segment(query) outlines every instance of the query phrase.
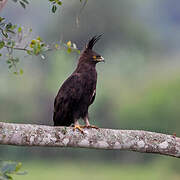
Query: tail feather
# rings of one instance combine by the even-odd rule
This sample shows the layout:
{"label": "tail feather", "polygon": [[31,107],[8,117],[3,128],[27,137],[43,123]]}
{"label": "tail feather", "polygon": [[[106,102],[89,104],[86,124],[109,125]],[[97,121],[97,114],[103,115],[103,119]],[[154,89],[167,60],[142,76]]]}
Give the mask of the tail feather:
{"label": "tail feather", "polygon": [[69,125],[73,124],[73,119],[67,116],[59,116],[58,113],[54,113],[53,117],[54,125],[55,126],[71,126]]}

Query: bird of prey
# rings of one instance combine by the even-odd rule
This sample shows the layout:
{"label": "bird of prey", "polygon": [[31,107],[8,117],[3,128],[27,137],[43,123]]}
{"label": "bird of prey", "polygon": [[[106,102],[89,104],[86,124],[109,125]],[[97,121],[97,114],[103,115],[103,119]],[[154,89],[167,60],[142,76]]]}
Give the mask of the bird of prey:
{"label": "bird of prey", "polygon": [[[89,106],[93,103],[96,95],[96,89],[97,77],[96,64],[100,62],[104,62],[104,58],[93,50],[93,47],[96,43],[101,37],[103,35],[98,35],[100,36],[95,36],[91,38],[82,52],[78,61],[77,66],[75,70],[64,82],[60,88],[54,102],[54,114],[53,116],[54,126],[69,126],[73,125],[74,126],[73,130],[77,129],[83,133],[83,128],[96,128],[95,126],[91,126],[89,122],[88,115],[88,110]],[[78,120],[81,118],[85,121],[85,126],[80,126]]]}

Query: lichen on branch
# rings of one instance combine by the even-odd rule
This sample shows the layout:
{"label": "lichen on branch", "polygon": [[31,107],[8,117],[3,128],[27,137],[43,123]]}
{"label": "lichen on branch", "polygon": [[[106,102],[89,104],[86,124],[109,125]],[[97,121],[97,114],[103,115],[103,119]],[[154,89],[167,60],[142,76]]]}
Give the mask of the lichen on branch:
{"label": "lichen on branch", "polygon": [[27,146],[32,146],[71,147],[91,148],[100,149],[112,149],[127,150],[148,153],[154,153],[172,156],[175,157],[180,158],[180,138],[173,135],[168,135],[159,133],[151,132],[140,130],[125,130],[103,129],[84,129],[84,134],[78,131],[73,131],[73,127],[56,127],[40,125],[28,124],[20,124],[8,123],[0,122],[0,144],[6,145]]}

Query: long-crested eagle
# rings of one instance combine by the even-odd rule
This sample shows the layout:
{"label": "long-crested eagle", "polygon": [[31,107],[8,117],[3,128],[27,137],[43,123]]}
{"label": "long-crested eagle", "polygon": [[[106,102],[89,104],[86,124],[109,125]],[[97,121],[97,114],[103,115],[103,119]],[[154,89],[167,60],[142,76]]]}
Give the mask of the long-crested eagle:
{"label": "long-crested eagle", "polygon": [[[54,102],[54,114],[53,116],[54,126],[69,126],[74,125],[74,130],[78,129],[83,132],[82,128],[96,128],[95,126],[91,126],[89,122],[88,115],[88,108],[94,101],[96,94],[97,74],[96,67],[96,63],[104,61],[103,57],[94,51],[92,49],[96,42],[100,39],[101,35],[92,37],[82,52],[78,61],[77,66],[75,70],[64,82],[60,88]],[[80,126],[78,120],[81,118],[85,121],[85,126]]]}

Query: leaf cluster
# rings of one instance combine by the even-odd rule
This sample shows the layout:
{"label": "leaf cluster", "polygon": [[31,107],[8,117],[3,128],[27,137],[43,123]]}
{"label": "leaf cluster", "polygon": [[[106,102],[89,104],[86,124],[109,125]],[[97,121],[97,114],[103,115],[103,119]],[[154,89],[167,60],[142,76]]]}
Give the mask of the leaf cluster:
{"label": "leaf cluster", "polygon": [[22,163],[18,162],[6,161],[0,161],[0,180],[13,180],[12,174],[13,175],[24,175],[28,173],[26,172],[21,172],[20,170],[22,166]]}
{"label": "leaf cluster", "polygon": [[1,17],[0,18],[0,22],[1,22],[0,26],[2,29],[0,33],[2,34],[2,38],[0,39],[0,56],[5,53],[1,53],[5,49],[7,53],[5,57],[2,58],[6,58],[6,62],[8,66],[9,69],[13,71],[14,74],[23,74],[23,70],[22,69],[18,69],[17,66],[20,61],[19,57],[16,57],[14,51],[21,51],[25,53],[27,55],[36,56],[40,56],[44,61],[45,57],[45,54],[47,51],[58,50],[65,48],[69,54],[70,53],[73,52],[80,53],[80,50],[78,50],[76,44],[69,41],[65,44],[62,44],[58,43],[50,45],[44,42],[42,38],[39,35],[37,38],[30,40],[24,44],[24,42],[27,37],[30,38],[30,33],[31,35],[32,30],[31,28],[26,30],[22,27],[17,27],[17,25],[13,25],[10,23],[6,23],[6,22],[5,18]]}
{"label": "leaf cluster", "polygon": [[67,51],[68,53],[75,52],[79,54],[80,54],[80,50],[77,48],[76,44],[71,42],[72,41],[68,41],[66,44]]}
{"label": "leaf cluster", "polygon": [[0,18],[0,29],[2,36],[5,36],[3,37],[8,38],[8,34],[11,33],[15,34],[13,33],[15,33],[14,30],[17,26],[18,25],[12,25],[12,23],[11,22],[7,23],[5,22],[5,18],[1,17]]}
{"label": "leaf cluster", "polygon": [[[27,55],[36,56],[40,56],[44,61],[45,57],[45,53],[48,51],[63,49],[67,50],[68,54],[69,53],[73,52],[80,53],[80,51],[77,47],[75,43],[71,43],[71,41],[66,42],[68,43],[63,44],[58,43],[50,45],[46,44],[39,35],[36,39],[30,39],[28,42],[24,43],[25,39],[30,37],[30,33],[32,32],[32,28],[28,29],[28,34],[24,33],[24,28],[20,26],[19,27],[15,24],[14,26],[11,22],[7,22],[7,21],[4,17],[0,17],[0,36],[1,34],[0,41],[0,58],[5,59],[9,69],[10,70],[15,74],[23,74],[23,70],[22,69],[18,69],[17,66],[20,61],[19,57],[16,57],[14,51],[22,51]],[[55,13],[57,9],[57,6],[61,6],[63,1],[59,0],[48,0],[52,5],[52,12]],[[18,3],[24,8],[29,4],[29,0],[12,0],[13,2]],[[6,50],[6,54],[4,53]],[[79,1],[82,2],[82,0]]]}

